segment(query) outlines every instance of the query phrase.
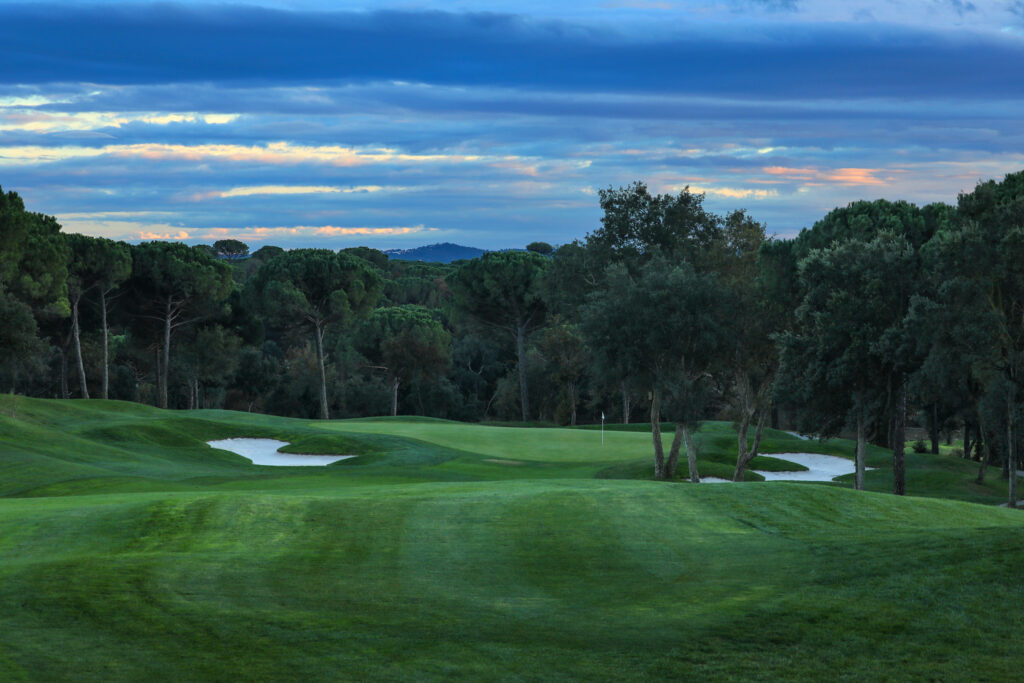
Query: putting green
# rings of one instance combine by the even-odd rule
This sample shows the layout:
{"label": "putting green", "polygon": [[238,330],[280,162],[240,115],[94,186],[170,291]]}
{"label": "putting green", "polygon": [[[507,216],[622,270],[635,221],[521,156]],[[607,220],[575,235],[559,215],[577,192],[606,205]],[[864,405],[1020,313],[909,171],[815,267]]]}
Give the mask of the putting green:
{"label": "putting green", "polygon": [[[600,431],[551,428],[539,429],[474,425],[439,421],[403,421],[399,418],[394,420],[350,420],[329,422],[324,428],[341,432],[397,435],[489,457],[508,460],[601,465],[650,457],[651,437],[649,433],[618,432],[606,431],[602,445]],[[673,438],[670,433],[664,440],[667,448]]]}

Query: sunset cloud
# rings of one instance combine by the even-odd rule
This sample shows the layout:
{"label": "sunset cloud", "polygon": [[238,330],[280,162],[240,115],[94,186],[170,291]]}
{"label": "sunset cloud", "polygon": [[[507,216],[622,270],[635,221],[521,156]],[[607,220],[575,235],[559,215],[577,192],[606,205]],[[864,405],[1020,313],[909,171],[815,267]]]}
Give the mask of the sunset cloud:
{"label": "sunset cloud", "polygon": [[[779,166],[763,167],[763,172],[769,175],[776,176],[789,180],[802,181],[809,183],[833,183],[846,186],[882,186],[891,181],[891,175],[893,171],[882,168],[841,168],[833,169],[803,168],[792,168]],[[877,176],[883,173],[890,174],[885,179]]]}
{"label": "sunset cloud", "polygon": [[160,233],[145,231],[138,232],[138,239],[142,241],[164,240],[183,241],[190,239],[190,232],[183,230],[179,230],[176,232],[168,232]]}

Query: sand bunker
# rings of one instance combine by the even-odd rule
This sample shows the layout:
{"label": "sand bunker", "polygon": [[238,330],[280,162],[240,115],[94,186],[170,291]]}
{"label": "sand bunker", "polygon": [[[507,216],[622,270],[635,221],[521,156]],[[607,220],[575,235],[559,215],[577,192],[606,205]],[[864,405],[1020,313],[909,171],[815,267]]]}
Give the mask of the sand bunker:
{"label": "sand bunker", "polygon": [[232,452],[251,460],[255,465],[276,466],[325,466],[340,460],[356,457],[355,455],[314,455],[281,453],[279,449],[289,444],[285,442],[271,439],[253,438],[233,438],[207,442],[211,447]]}
{"label": "sand bunker", "polygon": [[848,459],[829,455],[806,453],[774,453],[767,456],[799,464],[809,468],[805,471],[773,472],[755,470],[767,480],[830,481],[837,477],[855,472],[855,462]]}
{"label": "sand bunker", "polygon": [[[840,476],[855,473],[855,461],[839,457],[827,455],[807,453],[771,453],[760,457],[771,457],[802,465],[809,468],[805,471],[782,471],[772,472],[760,470],[752,470],[764,477],[766,481],[831,481]],[[712,477],[702,477],[702,483],[728,483],[728,480]],[[865,468],[869,470],[875,468]]]}

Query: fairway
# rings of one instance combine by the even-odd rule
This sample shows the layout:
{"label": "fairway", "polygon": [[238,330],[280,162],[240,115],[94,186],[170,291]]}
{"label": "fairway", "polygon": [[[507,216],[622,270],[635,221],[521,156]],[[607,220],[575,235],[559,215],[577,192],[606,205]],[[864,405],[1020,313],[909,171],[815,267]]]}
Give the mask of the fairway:
{"label": "fairway", "polygon": [[449,448],[465,450],[492,457],[552,463],[609,464],[647,456],[650,445],[650,433],[605,431],[603,444],[599,431],[554,428],[540,429],[473,425],[431,420],[407,422],[368,420],[346,420],[329,423],[328,429],[345,432],[395,434],[425,441]]}
{"label": "fairway", "polygon": [[[1006,635],[1024,628],[1020,568],[1024,562],[1024,514],[990,505],[854,491],[845,486],[779,482],[705,486],[608,477],[608,469],[648,461],[650,436],[641,432],[605,432],[587,430],[508,428],[419,420],[373,420],[320,423],[220,411],[174,412],[104,401],[55,402],[5,397],[0,404],[3,497],[0,501],[0,668],[4,680],[75,680],[628,679],[674,678],[760,680],[1010,680],[1021,675],[1019,646]],[[292,452],[359,454],[326,467],[261,467],[203,442],[232,436],[288,440]],[[710,423],[700,434],[708,458],[728,459],[715,445],[732,434],[725,423]],[[954,479],[957,462],[944,461],[918,470],[937,490],[942,472]],[[848,443],[798,442],[813,450],[841,453]],[[781,452],[793,445],[781,432],[767,441]],[[949,487],[953,497],[984,496]],[[882,453],[871,464],[885,468]]]}

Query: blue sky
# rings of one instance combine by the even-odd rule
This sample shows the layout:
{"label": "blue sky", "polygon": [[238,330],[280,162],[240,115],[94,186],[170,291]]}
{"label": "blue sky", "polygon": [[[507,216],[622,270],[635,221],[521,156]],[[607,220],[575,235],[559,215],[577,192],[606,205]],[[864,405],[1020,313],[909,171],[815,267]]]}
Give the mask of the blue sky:
{"label": "blue sky", "polygon": [[20,192],[31,209],[57,216],[67,230],[124,239],[245,240],[252,245],[405,247],[445,240],[488,248],[521,246],[536,239],[563,244],[598,226],[597,189],[644,179],[657,192],[702,191],[714,211],[745,208],[777,235],[789,236],[835,207],[864,197],[950,202],[980,181],[1024,169],[1024,0],[886,0],[839,2],[796,0],[497,2],[14,3],[0,2],[0,186]]}

